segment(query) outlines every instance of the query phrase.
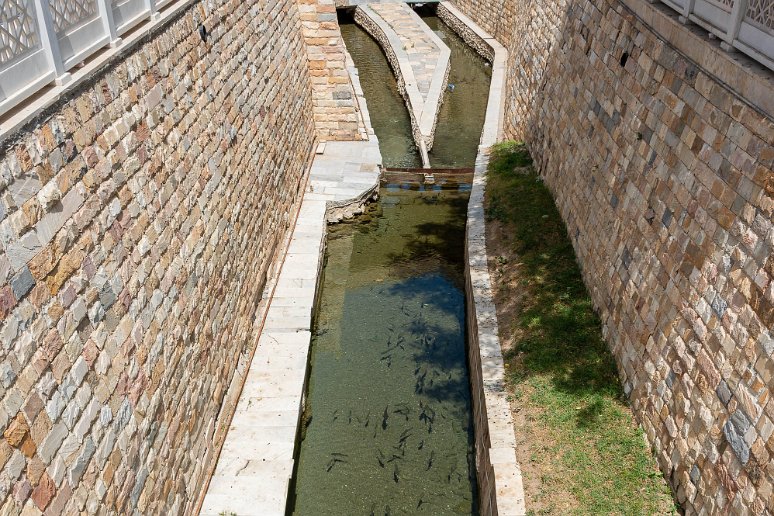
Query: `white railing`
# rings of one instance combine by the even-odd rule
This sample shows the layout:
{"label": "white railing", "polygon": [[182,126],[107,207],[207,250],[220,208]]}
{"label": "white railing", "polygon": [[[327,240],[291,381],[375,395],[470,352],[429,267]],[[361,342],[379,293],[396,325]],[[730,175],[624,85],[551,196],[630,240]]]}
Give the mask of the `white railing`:
{"label": "white railing", "polygon": [[694,22],[722,40],[721,45],[726,51],[738,49],[770,69],[774,71],[774,0],[660,0],[661,2],[678,12],[683,23]]}
{"label": "white railing", "polygon": [[113,47],[120,45],[122,35],[144,20],[155,17],[159,8],[171,2],[171,0],[0,0],[0,117],[48,84],[64,85],[71,80],[68,71],[108,44]]}

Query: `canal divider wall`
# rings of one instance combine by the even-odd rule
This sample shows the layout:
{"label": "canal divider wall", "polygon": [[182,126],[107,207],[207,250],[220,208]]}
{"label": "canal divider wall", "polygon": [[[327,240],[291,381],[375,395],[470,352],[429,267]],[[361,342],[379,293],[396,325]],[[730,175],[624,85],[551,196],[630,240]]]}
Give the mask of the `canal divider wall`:
{"label": "canal divider wall", "polygon": [[423,164],[428,169],[430,165],[428,154],[433,145],[438,114],[447,85],[450,66],[450,50],[410,7],[403,3],[387,3],[383,4],[359,5],[355,11],[354,21],[373,37],[383,49],[397,80],[399,93],[403,96],[407,106],[411,121],[414,139],[419,149]]}
{"label": "canal divider wall", "polygon": [[465,261],[466,295],[466,313],[468,333],[468,348],[475,430],[476,460],[480,513],[488,515],[513,516],[526,514],[522,477],[516,454],[516,438],[505,383],[505,370],[500,343],[496,310],[489,271],[486,245],[484,199],[490,148],[501,138],[505,105],[505,87],[508,55],[507,50],[479,26],[449,3],[441,2],[436,10],[440,19],[449,26],[467,43],[492,64],[492,75],[486,116],[475,167],[467,215]]}

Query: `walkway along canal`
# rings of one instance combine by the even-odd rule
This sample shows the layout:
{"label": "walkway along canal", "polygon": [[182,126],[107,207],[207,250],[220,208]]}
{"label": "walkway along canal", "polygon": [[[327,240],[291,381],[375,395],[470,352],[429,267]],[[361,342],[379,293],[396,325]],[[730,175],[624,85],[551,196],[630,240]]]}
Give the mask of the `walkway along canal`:
{"label": "walkway along canal", "polygon": [[[470,386],[465,339],[464,246],[469,184],[451,180],[442,185],[419,175],[417,181],[382,184],[379,201],[354,222],[329,227],[323,277],[314,323],[307,397],[289,512],[307,515],[334,514],[474,514],[478,512]],[[436,17],[426,16],[425,21],[451,49],[450,87],[444,97],[430,163],[442,168],[473,167],[484,120],[491,76],[489,66]],[[357,26],[342,19],[342,34],[358,70],[386,167],[421,167],[411,131],[411,123],[388,63],[377,44]]]}

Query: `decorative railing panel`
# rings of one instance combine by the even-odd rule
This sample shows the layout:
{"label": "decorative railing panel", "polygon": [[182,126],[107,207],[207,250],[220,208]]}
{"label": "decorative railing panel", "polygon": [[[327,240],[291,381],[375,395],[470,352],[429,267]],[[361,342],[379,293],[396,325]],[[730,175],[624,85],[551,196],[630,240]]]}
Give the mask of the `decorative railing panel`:
{"label": "decorative railing panel", "polygon": [[98,17],[98,12],[96,0],[49,0],[49,6],[55,31],[59,35],[64,34],[68,31]]}
{"label": "decorative railing panel", "polygon": [[682,22],[691,21],[701,26],[722,40],[721,46],[728,51],[735,49],[742,51],[768,68],[774,71],[774,0],[661,0],[661,2],[680,13]]}
{"label": "decorative railing panel", "polygon": [[54,78],[54,70],[42,44],[39,16],[33,0],[0,0],[0,114],[26,97]]}
{"label": "decorative railing panel", "polygon": [[3,0],[0,10],[0,66],[4,66],[29,54],[40,47],[40,39],[37,32],[37,25],[32,0]]}
{"label": "decorative railing panel", "polygon": [[746,12],[745,21],[770,32],[774,31],[774,1],[770,0],[749,0]]}
{"label": "decorative railing panel", "polygon": [[178,0],[0,0],[0,117],[44,86],[53,82],[64,84],[70,80],[69,70],[105,46],[116,46],[122,44],[121,36],[136,25],[150,18],[156,19],[159,7],[173,3]]}

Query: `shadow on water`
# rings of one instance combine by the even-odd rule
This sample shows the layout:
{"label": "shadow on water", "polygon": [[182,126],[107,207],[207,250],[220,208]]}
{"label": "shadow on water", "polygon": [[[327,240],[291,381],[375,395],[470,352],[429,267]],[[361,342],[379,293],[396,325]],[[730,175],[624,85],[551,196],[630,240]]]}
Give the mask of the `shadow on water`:
{"label": "shadow on water", "polygon": [[[442,189],[437,183],[420,192],[402,185],[382,188],[380,201],[354,222],[329,228],[325,266],[313,330],[308,387],[300,444],[291,491],[289,513],[304,515],[377,514],[478,514],[477,494],[470,389],[465,340],[465,304],[463,270],[465,221],[470,184],[458,186],[458,190]],[[378,44],[340,12],[339,19],[345,43],[357,67],[386,167],[420,167],[411,132],[410,120],[388,64]],[[470,167],[474,161],[483,122],[489,78],[480,61],[473,70],[455,70],[460,64],[467,69],[457,38],[452,49],[452,73],[460,88],[444,107],[442,137],[431,157],[435,166]],[[446,39],[454,35],[437,25],[433,29]],[[459,74],[484,74],[470,83]]]}
{"label": "shadow on water", "polygon": [[464,238],[464,214],[467,192],[420,192],[403,190],[384,193],[378,205],[365,215],[366,222],[337,227],[329,243],[322,293],[314,331],[305,426],[296,470],[294,514],[476,514],[475,462],[465,339],[464,299],[461,254]]}

